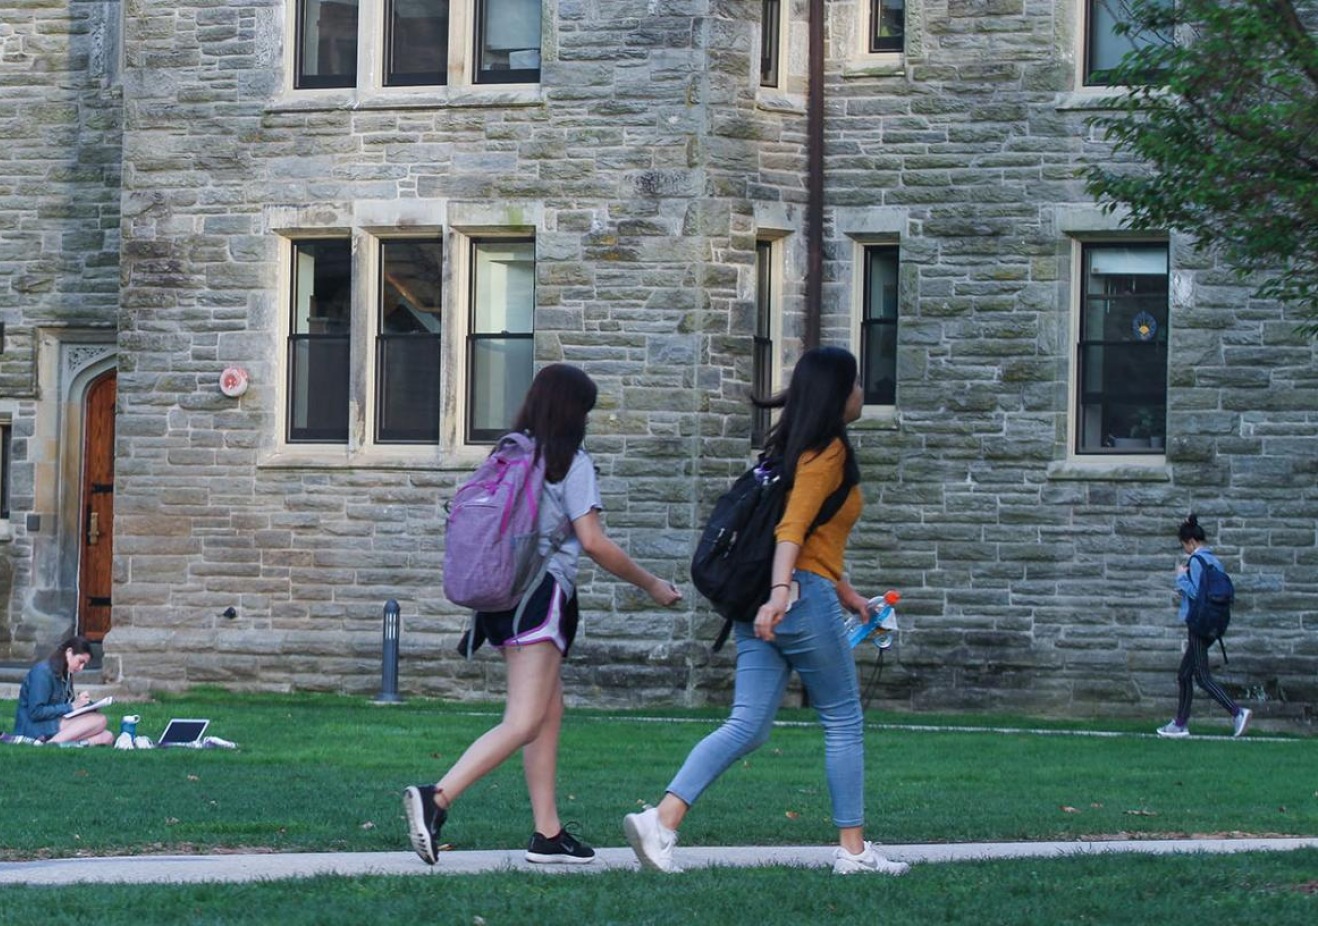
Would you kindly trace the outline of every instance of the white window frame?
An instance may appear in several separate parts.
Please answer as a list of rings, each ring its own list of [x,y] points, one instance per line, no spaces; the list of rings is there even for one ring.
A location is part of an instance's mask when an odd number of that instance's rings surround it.
[[[765,84],[760,76],[761,69],[756,65],[757,85],[763,91],[782,91],[785,87],[788,75],[788,31],[790,24],[789,13],[793,0],[777,0],[777,31],[776,64],[777,73],[773,82]],[[763,50],[764,44],[764,29],[763,2],[760,3],[761,17],[757,32],[757,47]],[[761,60],[757,55],[757,61]]]
[[[903,47],[901,51],[888,51],[874,52],[869,49],[869,37],[872,29],[870,0],[844,0],[839,5],[842,15],[837,17],[842,27],[851,33],[839,42],[839,47],[846,49],[847,58],[843,66],[843,77],[890,76],[904,74],[907,61],[919,58],[923,53],[922,30],[925,0],[905,0]],[[846,11],[849,3],[850,16]]]
[[[358,17],[356,82],[353,86],[325,88],[298,87],[300,34],[298,16],[303,0],[289,0],[285,16],[288,41],[284,43],[285,93],[289,99],[301,99],[340,96],[424,97],[432,100],[469,95],[474,92],[495,94],[540,87],[540,82],[510,83],[478,82],[476,72],[476,11],[478,0],[452,0],[449,11],[449,41],[446,84],[434,84],[385,86],[386,42],[388,30],[385,18],[387,7],[385,0],[359,0]],[[556,14],[556,2],[541,0],[541,70],[545,60],[546,36],[551,15]]]
[[[753,270],[753,297],[756,306],[752,338],[759,337],[761,296],[766,299],[768,318],[768,386],[770,394],[779,392],[783,387],[784,282],[786,240],[784,233],[762,232],[756,237],[756,258]],[[752,408],[752,445],[758,450],[772,423],[773,413],[769,415],[762,434],[756,431],[755,418],[761,410]],[[767,250],[767,258],[769,278],[767,292],[761,292],[760,260],[762,249]],[[758,372],[756,351],[752,348],[751,387],[755,386]]]

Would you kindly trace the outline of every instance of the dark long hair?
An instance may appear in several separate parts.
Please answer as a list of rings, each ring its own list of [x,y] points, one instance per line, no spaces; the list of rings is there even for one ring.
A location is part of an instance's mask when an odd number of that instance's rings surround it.
[[[69,676],[67,661],[65,657],[66,651],[72,650],[73,655],[92,655],[93,651],[90,641],[82,635],[74,635],[61,642],[48,658],[48,663],[57,678],[63,680]]]
[[[1179,540],[1183,543],[1193,539],[1201,543],[1206,543],[1206,534],[1202,526],[1199,523],[1197,517],[1192,511],[1185,520],[1179,525],[1178,533]]]
[[[770,456],[783,460],[783,473],[789,484],[793,483],[797,463],[803,453],[823,451],[835,438],[842,440],[846,453],[846,480],[853,484],[858,481],[858,469],[846,430],[845,409],[856,382],[858,366],[854,354],[840,347],[820,347],[807,350],[796,363],[789,385],[784,391],[769,397],[752,396],[752,403],[760,408],[781,409],[778,419],[767,435],[763,450]]]
[[[536,441],[537,458],[544,457],[547,481],[557,483],[565,477],[575,454],[584,439],[588,414],[594,407],[598,392],[595,383],[582,370],[566,364],[556,363],[542,368],[536,375],[514,420],[513,430],[528,432]]]

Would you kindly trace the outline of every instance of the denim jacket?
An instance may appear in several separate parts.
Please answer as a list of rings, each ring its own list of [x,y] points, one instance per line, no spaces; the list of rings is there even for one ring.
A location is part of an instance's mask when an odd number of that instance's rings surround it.
[[[1179,609],[1179,617],[1182,622],[1187,622],[1191,599],[1197,597],[1202,571],[1202,564],[1201,559],[1219,569],[1223,568],[1222,564],[1207,546],[1200,546],[1189,559],[1187,572],[1178,573],[1176,580],[1177,587],[1181,594]]]
[[[48,661],[43,660],[30,670],[21,686],[15,719],[14,734],[33,738],[54,736],[59,731],[61,718],[73,708],[74,691],[71,677],[57,678]]]

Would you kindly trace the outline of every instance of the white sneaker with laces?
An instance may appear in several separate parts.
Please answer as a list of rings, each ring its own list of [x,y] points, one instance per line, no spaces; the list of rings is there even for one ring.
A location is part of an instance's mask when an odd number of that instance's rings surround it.
[[[682,870],[673,861],[673,851],[677,842],[677,833],[663,826],[659,820],[657,808],[648,808],[640,813],[626,815],[623,822],[624,834],[643,868],[668,873],[677,873]]]
[[[134,748],[139,749],[154,749],[156,744],[148,737],[143,735],[139,735],[134,738]]]
[[[1175,738],[1184,738],[1190,735],[1187,727],[1177,725],[1174,720],[1156,730],[1157,734],[1162,737]]]
[[[133,736],[126,731],[120,733],[114,743],[114,749],[135,749],[134,745]]]
[[[1235,717],[1233,723],[1233,738],[1237,738],[1244,735],[1249,725],[1253,713],[1251,709],[1245,708],[1241,708]]]
[[[909,871],[910,867],[907,863],[891,861],[879,853],[873,843],[865,842],[863,851],[859,854],[852,854],[840,845],[835,852],[834,874],[845,875],[861,873],[874,873],[900,876]]]

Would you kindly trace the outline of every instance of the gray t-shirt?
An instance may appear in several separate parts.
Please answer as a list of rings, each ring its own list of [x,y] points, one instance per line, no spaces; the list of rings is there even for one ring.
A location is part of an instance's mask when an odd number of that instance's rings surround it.
[[[540,511],[541,550],[546,553],[550,549],[552,536],[565,530],[567,535],[549,561],[548,570],[569,596],[575,593],[579,557],[583,547],[568,523],[564,528],[564,519],[571,522],[587,514],[593,509],[603,509],[594,463],[585,449],[578,449],[567,473],[559,483],[545,483],[545,502]]]

